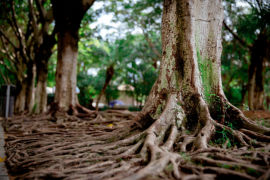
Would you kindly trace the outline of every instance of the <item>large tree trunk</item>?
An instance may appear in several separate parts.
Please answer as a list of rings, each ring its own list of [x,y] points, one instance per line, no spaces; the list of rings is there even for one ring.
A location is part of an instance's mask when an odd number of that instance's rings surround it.
[[[71,105],[72,106],[76,106],[77,101],[76,92],[76,79],[77,81],[76,73],[77,61],[78,49],[78,30],[77,32],[73,32],[66,30],[66,32],[58,32],[58,54],[57,58],[58,58],[57,64],[56,75],[56,84],[55,99],[54,101],[58,104],[59,108],[65,110],[63,111],[68,111]]]
[[[265,128],[261,128],[252,122],[245,118],[241,111],[230,104],[227,100],[222,89],[221,72],[221,65],[220,58],[222,49],[221,42],[221,32],[223,16],[223,10],[221,0],[211,1],[212,0],[198,1],[193,1],[187,0],[183,1],[165,0],[164,5],[162,24],[162,62],[158,79],[154,85],[142,111],[140,116],[137,120],[138,124],[143,128],[150,127],[155,134],[160,134],[165,133],[164,129],[174,126],[179,127],[183,131],[188,130],[192,135],[185,138],[181,144],[181,150],[186,152],[188,144],[192,144],[192,149],[208,148],[208,142],[214,133],[216,128],[223,127],[223,124],[228,124],[233,123],[242,128],[252,129],[261,133],[269,133],[269,129]]]
[[[94,0],[89,0],[79,1],[73,0],[63,1],[55,0],[52,1],[53,5],[54,15],[56,22],[56,28],[58,39],[58,50],[56,76],[56,88],[55,97],[54,101],[59,109],[66,111],[76,106],[78,102],[77,100],[76,89],[77,73],[76,73],[78,50],[78,43],[79,37],[78,33],[80,26],[81,21],[85,13],[89,7],[93,4]]]
[[[265,62],[267,55],[268,49],[269,44],[267,44],[267,37],[265,33],[267,32],[263,31],[262,31],[258,38],[255,42],[251,49],[251,63],[249,67],[248,91],[248,103],[250,110],[257,110],[264,109],[264,82],[265,66]]]
[[[164,0],[164,4],[162,24],[162,61],[159,76],[153,87],[146,103],[142,111],[136,120],[136,124],[145,130],[142,136],[144,139],[140,154],[144,160],[151,157],[150,161],[147,166],[128,178],[133,179],[140,179],[148,175],[158,173],[164,169],[167,164],[172,163],[173,167],[173,175],[177,178],[181,178],[177,165],[182,157],[178,154],[170,151],[176,147],[180,152],[193,151],[197,149],[206,149],[210,147],[209,142],[211,138],[215,135],[216,130],[226,129],[231,130],[234,138],[229,141],[236,141],[242,146],[247,146],[251,145],[251,138],[243,139],[248,136],[240,131],[248,132],[252,131],[263,134],[269,134],[270,129],[265,127],[260,127],[245,117],[241,111],[229,103],[225,96],[222,88],[221,73],[221,65],[220,58],[222,49],[221,42],[221,32],[223,16],[222,0],[213,0],[198,1],[194,0]],[[234,130],[231,129],[232,123]]]
[[[143,109],[143,114],[150,114],[152,119],[158,119],[162,116],[168,120],[175,122],[176,117],[185,115],[187,120],[180,119],[179,123],[186,128],[199,134],[195,144],[196,148],[207,148],[207,143],[215,128],[211,121],[210,110],[212,116],[217,118],[221,121],[224,121],[224,109],[222,105],[225,98],[221,84],[220,57],[222,49],[221,44],[221,31],[223,16],[223,11],[221,1],[176,1],[164,0],[164,7],[162,25],[162,62],[158,79],[154,85],[147,101]],[[221,106],[219,110],[211,107],[217,105]],[[175,109],[175,116],[172,117],[170,112]],[[169,112],[164,112],[165,108]],[[218,117],[216,114],[222,114]],[[220,101],[215,101],[216,98]]]

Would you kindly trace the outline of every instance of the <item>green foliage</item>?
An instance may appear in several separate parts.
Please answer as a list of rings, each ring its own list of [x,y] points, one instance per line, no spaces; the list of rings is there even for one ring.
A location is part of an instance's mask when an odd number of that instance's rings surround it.
[[[49,60],[48,66],[48,70],[47,85],[49,87],[54,87],[55,85],[55,77],[56,69],[57,59],[57,55],[56,46],[54,49],[54,53],[52,55]]]
[[[162,0],[147,0],[143,1],[125,0],[110,0],[108,4],[105,7],[106,11],[114,13],[115,17],[114,21],[118,21],[125,22],[128,26],[129,28],[134,29],[137,27],[145,29],[148,33],[149,30],[156,32],[160,31],[161,24],[162,6]]]
[[[139,107],[134,106],[136,107],[131,106],[127,109],[130,111],[141,111],[143,109]]]
[[[154,82],[157,76],[157,70],[153,67],[152,63],[153,54],[151,50],[149,50],[147,42],[142,35],[136,35],[128,34],[124,37],[111,42],[100,39],[88,38],[84,37],[80,39],[79,45],[78,68],[77,85],[80,90],[79,99],[81,104],[85,105],[92,99],[96,98],[99,93],[100,93],[106,78],[106,68],[113,65],[115,74],[114,75],[112,81],[106,89],[105,95],[107,102],[118,98],[119,94],[117,87],[121,84],[129,84],[136,88],[133,92],[128,92],[128,95],[133,96],[139,102],[143,102],[149,93]],[[152,34],[153,39],[158,38],[157,34]],[[90,71],[95,73],[91,75]]]
[[[228,98],[231,103],[235,105],[240,106],[242,105],[243,94],[245,89],[245,87],[248,81],[248,66],[249,62],[246,60],[249,58],[249,54],[247,50],[239,45],[237,41],[233,40],[234,41],[229,41],[223,40],[223,44],[222,63],[222,71],[223,89],[227,98]]]
[[[237,40],[232,34],[227,31],[223,31],[223,42],[222,65],[222,71],[223,85],[226,96],[232,104],[237,106],[241,106],[246,103],[245,100],[245,95],[247,90],[248,80],[248,67],[250,63],[251,53],[250,55],[251,49],[247,46],[252,46],[258,37],[261,32],[266,31],[267,37],[270,38],[270,23],[269,19],[270,15],[270,0],[261,1],[257,1],[249,0],[240,1],[242,3],[241,7],[239,1],[225,0],[224,4],[225,14],[225,21],[227,24],[236,35],[246,43],[245,45]],[[269,81],[267,84],[265,81],[265,90],[266,94],[270,94]],[[267,82],[270,76],[267,72],[264,76]],[[269,69],[265,71],[269,72]]]

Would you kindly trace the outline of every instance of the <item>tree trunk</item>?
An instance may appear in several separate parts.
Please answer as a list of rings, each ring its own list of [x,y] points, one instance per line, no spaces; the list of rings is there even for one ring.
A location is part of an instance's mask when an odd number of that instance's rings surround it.
[[[137,117],[135,123],[144,130],[141,137],[143,139],[142,144],[138,143],[141,148],[139,153],[145,161],[149,160],[148,165],[137,172],[128,178],[132,179],[141,179],[151,174],[156,174],[164,170],[167,164],[171,163],[173,167],[173,174],[176,179],[180,179],[180,175],[177,164],[182,158],[178,152],[194,151],[198,149],[204,150],[210,147],[209,142],[216,132],[222,129],[231,130],[233,138],[229,141],[236,141],[242,146],[248,146],[252,145],[249,136],[246,140],[247,135],[242,133],[240,130],[253,131],[259,134],[270,134],[269,128],[259,126],[245,117],[241,111],[229,103],[225,96],[222,88],[221,73],[221,63],[220,58],[222,49],[221,40],[221,32],[223,16],[222,0],[213,0],[198,1],[192,0],[164,0],[162,23],[162,60],[158,78],[153,87],[143,109]],[[177,153],[169,151],[177,148]]]
[[[178,1],[164,0],[164,7],[162,25],[162,62],[158,79],[154,85],[147,101],[143,109],[143,112],[150,115],[152,119],[157,119],[164,114],[164,109],[169,106],[173,109],[168,110],[176,109],[177,114],[182,113],[183,109],[185,110],[185,115],[188,119],[184,123],[187,129],[193,131],[198,130],[204,126],[196,146],[199,148],[206,148],[208,141],[215,127],[210,123],[211,119],[210,113],[219,120],[224,122],[222,103],[224,96],[221,83],[220,58],[222,49],[221,44],[221,31],[223,15],[223,11],[221,1]],[[217,104],[221,107],[218,112],[216,108],[211,108]],[[170,120],[175,121],[177,116]],[[220,100],[215,102],[215,98]],[[220,112],[222,116],[217,116]],[[183,123],[183,119],[178,123]]]
[[[35,85],[36,71],[36,67],[34,63],[33,62],[29,62],[27,65],[27,69],[26,86],[26,98],[25,111],[29,113],[32,113],[34,105],[35,89]]]
[[[213,1],[209,0],[201,1],[195,1],[187,0],[183,1],[165,0],[164,5],[162,24],[162,61],[159,76],[153,87],[145,105],[136,122],[143,128],[152,128],[155,134],[161,134],[166,132],[166,128],[173,126],[180,128],[182,133],[188,130],[192,135],[184,139],[180,149],[186,152],[188,144],[192,144],[192,150],[196,149],[207,148],[209,139],[214,133],[216,127],[220,128],[225,124],[233,123],[245,128],[255,130],[264,133],[268,133],[269,129],[259,127],[244,116],[240,110],[236,108],[227,101],[222,88],[221,73],[221,65],[220,58],[222,49],[221,40],[221,32],[223,16],[222,0]]]
[[[37,82],[35,98],[35,102],[36,106],[35,113],[37,113],[37,114],[46,112],[47,104],[47,94],[46,89],[47,85],[48,67],[48,61],[52,54],[52,50],[55,44],[56,44],[55,34],[54,32],[50,35],[47,34],[43,36],[43,40],[41,44],[39,44],[39,48],[37,48],[36,55],[36,60],[35,60],[37,68]]]
[[[47,61],[42,64],[37,64],[37,84],[36,89],[35,102],[36,106],[35,113],[39,114],[42,113],[46,112],[47,100],[47,94],[46,89],[47,85],[48,65],[48,61]],[[40,66],[43,65],[42,67]]]
[[[241,97],[241,104],[240,102],[241,106],[240,109],[243,110],[245,109],[245,105],[247,90],[247,86],[243,81],[242,83],[241,95],[242,99]]]
[[[98,107],[100,99],[101,99],[102,95],[104,95],[105,91],[111,80],[114,74],[114,69],[113,65],[112,65],[108,67],[106,71],[106,77],[104,85],[97,99],[96,104],[96,108],[95,106],[96,110],[100,109]]]
[[[55,97],[54,101],[58,104],[59,108],[65,110],[63,111],[68,111],[71,106],[76,106],[77,101],[76,92],[76,79],[77,81],[76,72],[77,63],[78,47],[78,30],[77,32],[73,32],[66,30],[66,32],[58,32],[58,50],[56,76],[56,86]]]
[[[72,0],[64,1],[56,0],[52,0],[54,15],[56,23],[56,28],[58,39],[58,49],[56,75],[56,86],[55,97],[54,101],[58,108],[64,111],[67,111],[71,108],[75,107],[78,103],[77,98],[76,91],[77,71],[76,73],[78,50],[78,45],[79,37],[78,33],[80,26],[81,21],[85,13],[89,7],[93,4],[94,0],[86,0],[80,1]]]
[[[251,63],[249,67],[248,91],[248,101],[249,109],[252,110],[263,110],[264,108],[264,76],[266,67],[265,66],[265,62],[268,50],[267,49],[269,45],[267,43],[267,37],[264,30],[258,37],[251,49]]]
[[[16,114],[20,114],[24,112],[26,103],[26,86],[27,86],[25,82],[21,83],[17,83],[17,88],[16,86],[18,93],[16,97],[15,106],[15,112]]]

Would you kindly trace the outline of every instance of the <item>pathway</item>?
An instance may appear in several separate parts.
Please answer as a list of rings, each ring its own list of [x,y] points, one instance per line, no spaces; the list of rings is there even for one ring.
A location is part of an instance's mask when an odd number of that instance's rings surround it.
[[[0,117],[0,180],[9,180],[9,179],[6,167],[5,166],[5,162],[4,162],[6,158],[4,146],[5,145],[4,136],[4,131],[2,126],[3,118]]]

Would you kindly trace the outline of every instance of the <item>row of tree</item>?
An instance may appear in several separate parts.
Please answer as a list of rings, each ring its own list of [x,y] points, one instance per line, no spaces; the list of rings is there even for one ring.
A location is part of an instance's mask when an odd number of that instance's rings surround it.
[[[47,104],[46,86],[48,70],[48,61],[52,54],[54,45],[57,43],[57,56],[56,83],[55,102],[59,108],[66,111],[72,106],[76,106],[77,102],[77,98],[75,90],[77,77],[76,75],[77,59],[80,23],[86,12],[93,4],[95,0],[71,1],[50,1],[42,0],[16,1],[11,0],[7,1],[1,1],[1,22],[1,30],[2,52],[5,56],[5,58],[2,56],[1,64],[11,71],[17,79],[17,96],[15,106],[15,110],[19,113],[25,111],[30,112],[33,110],[37,113],[45,112]],[[36,91],[33,90],[36,83]],[[8,78],[4,79],[8,82]]]

